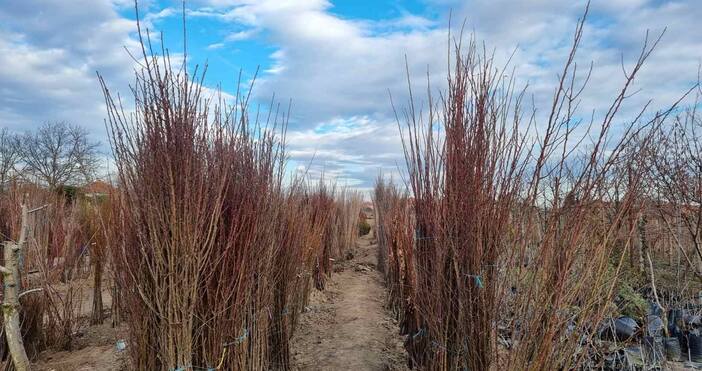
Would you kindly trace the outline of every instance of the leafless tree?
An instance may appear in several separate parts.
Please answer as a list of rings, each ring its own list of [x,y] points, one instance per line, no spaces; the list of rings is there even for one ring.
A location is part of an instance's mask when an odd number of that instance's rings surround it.
[[[652,167],[655,190],[661,206],[659,211],[668,230],[674,238],[675,242],[687,261],[700,278],[702,278],[702,118],[698,111],[702,96],[702,92],[698,83],[697,95],[692,105],[677,116],[669,129],[661,132],[657,141],[658,149],[652,159]],[[691,247],[692,253],[687,254]]]
[[[16,169],[16,166],[20,158],[19,137],[18,135],[11,132],[6,128],[0,128],[0,189],[4,186],[6,182],[12,178]]]
[[[25,173],[36,180],[44,183],[52,189],[63,185],[74,184],[90,181],[95,173],[99,164],[99,159],[97,150],[98,144],[90,140],[87,132],[84,128],[61,121],[56,122],[47,122],[34,132],[30,132],[23,136],[20,147]]]

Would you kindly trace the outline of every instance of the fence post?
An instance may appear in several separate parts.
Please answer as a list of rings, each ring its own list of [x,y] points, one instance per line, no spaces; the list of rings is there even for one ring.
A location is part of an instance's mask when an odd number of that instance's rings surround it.
[[[3,275],[4,290],[3,291],[3,302],[2,304],[5,332],[9,350],[16,370],[21,371],[29,370],[29,361],[25,350],[21,333],[19,314],[20,306],[17,280],[19,276],[19,268],[18,261],[20,249],[20,245],[10,242],[5,242],[3,249],[5,266],[0,266],[0,270]]]

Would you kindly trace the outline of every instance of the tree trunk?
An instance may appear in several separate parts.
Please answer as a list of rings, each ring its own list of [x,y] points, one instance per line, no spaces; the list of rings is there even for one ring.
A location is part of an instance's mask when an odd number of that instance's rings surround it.
[[[112,286],[111,297],[112,301],[111,310],[112,327],[118,326],[122,321],[120,307],[120,299],[119,295],[120,291],[116,283]]]
[[[99,254],[95,254],[94,269],[94,289],[92,311],[91,324],[95,325],[103,323],[103,312],[102,287],[102,272],[103,268],[102,259]]]
[[[639,272],[645,272],[645,262],[644,258],[647,256],[649,249],[646,232],[646,227],[648,223],[647,216],[642,214],[638,219],[637,226],[637,235],[638,243],[639,251],[638,249],[639,263]]]
[[[21,333],[19,314],[20,309],[17,277],[19,277],[19,270],[18,259],[20,246],[14,243],[8,242],[4,244],[4,252],[5,266],[1,269],[4,281],[3,312],[5,332],[8,345],[15,369],[18,371],[24,371],[29,370],[29,361],[25,350]]]

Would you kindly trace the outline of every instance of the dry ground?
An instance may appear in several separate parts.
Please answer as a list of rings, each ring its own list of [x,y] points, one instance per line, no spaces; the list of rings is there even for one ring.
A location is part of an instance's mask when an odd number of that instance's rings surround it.
[[[124,324],[112,328],[110,316],[106,313],[103,325],[93,326],[89,325],[89,319],[93,300],[92,277],[89,279],[76,280],[73,284],[79,300],[80,317],[74,335],[73,347],[71,351],[46,350],[40,353],[33,366],[33,370],[48,371],[61,371],[65,370],[86,371],[90,370],[117,371],[126,369],[126,351],[117,351],[116,344],[119,339],[126,339],[127,333],[127,328]],[[103,283],[103,308],[107,311],[111,306],[112,301],[109,288],[109,283],[106,279]],[[66,284],[60,284],[55,286],[60,293],[67,290]]]
[[[360,238],[351,260],[338,263],[335,267],[336,272],[328,282],[325,291],[312,293],[307,312],[302,314],[296,333],[291,342],[293,363],[293,369],[298,370],[405,370],[406,358],[397,323],[384,308],[386,293],[380,272],[376,270],[376,245],[372,243],[372,233]]]
[[[116,340],[125,338],[127,329],[124,325],[116,328],[111,327],[108,320],[104,325],[85,327],[76,339],[73,351],[55,351],[51,350],[40,353],[38,361],[34,365],[33,369],[40,371],[91,371],[95,370],[106,371],[113,371],[126,370],[126,352],[121,352],[116,349]]]

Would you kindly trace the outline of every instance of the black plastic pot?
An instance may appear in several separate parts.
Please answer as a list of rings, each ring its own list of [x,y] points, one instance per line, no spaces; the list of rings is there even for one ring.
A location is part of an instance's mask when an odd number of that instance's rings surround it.
[[[635,320],[629,317],[618,317],[614,322],[614,326],[616,338],[621,341],[625,341],[633,337],[639,328],[639,327]]]
[[[651,315],[659,316],[659,317],[663,315],[663,308],[656,303],[654,302],[649,302],[648,314]]]
[[[683,331],[679,331],[677,335],[681,349],[681,358],[684,362],[688,360],[688,338],[687,334],[682,332]]]
[[[646,364],[644,352],[640,346],[632,345],[627,347],[623,351],[623,364],[614,366],[614,369],[627,369],[636,370],[642,368]]]
[[[702,362],[702,336],[693,334],[688,334],[687,338],[689,355],[691,361],[696,362]]]
[[[664,324],[661,318],[655,315],[647,315],[646,318],[646,331],[647,335],[655,337],[660,336],[663,332]]]
[[[683,323],[685,324],[686,328],[698,327],[698,326],[702,325],[702,316],[698,315],[685,315],[683,318]]]
[[[661,337],[645,336],[642,343],[642,348],[644,355],[647,364],[657,366],[661,365],[665,361],[664,354],[665,350],[664,349],[663,339]]]
[[[683,309],[670,309],[668,313],[668,322],[670,326],[674,325],[679,327],[679,324],[682,324],[682,319],[684,318],[685,312]]]
[[[683,325],[682,320],[685,313],[682,309],[671,309],[668,313],[668,328],[670,336],[675,336],[679,338],[681,346],[684,342],[682,338],[683,336],[683,332],[681,326]],[[684,351],[684,345],[683,348]]]
[[[666,337],[662,339],[665,352],[666,359],[670,361],[677,361],[682,360],[682,350],[681,345],[677,337]]]

